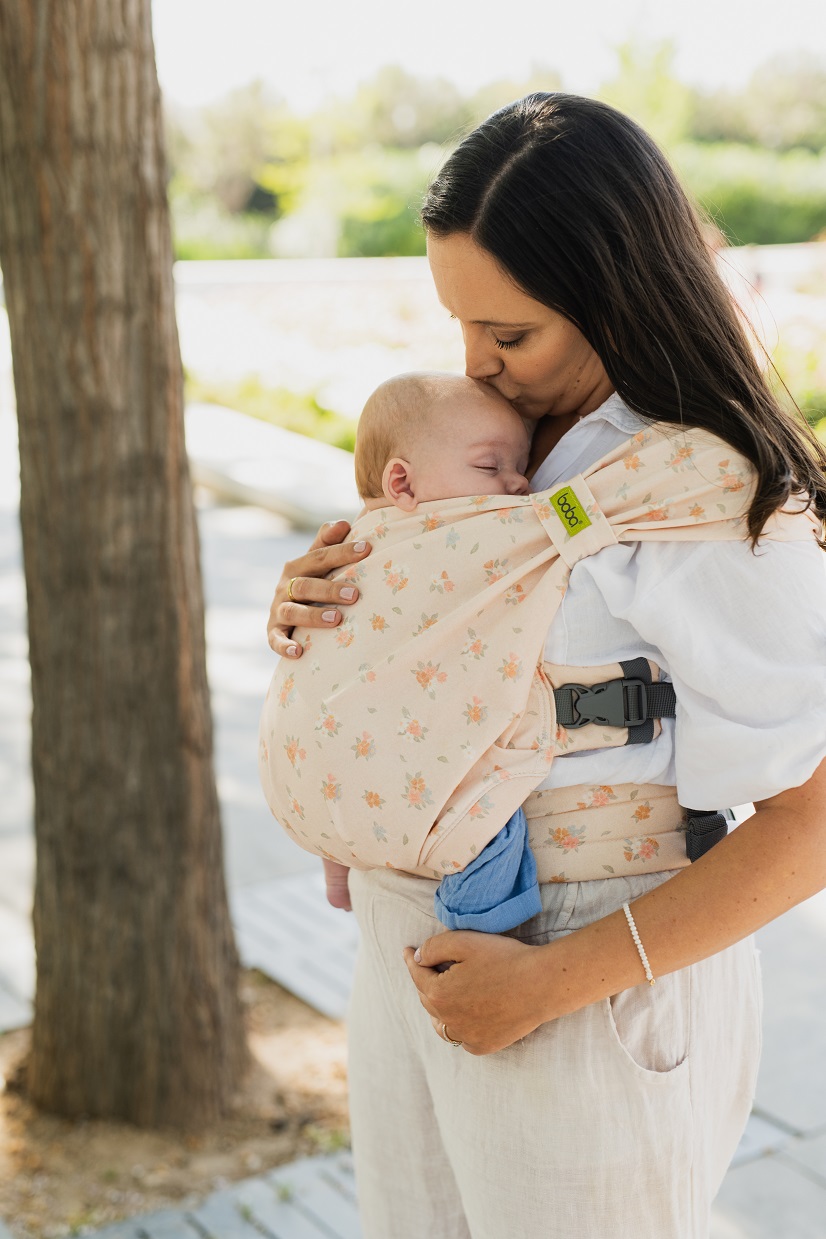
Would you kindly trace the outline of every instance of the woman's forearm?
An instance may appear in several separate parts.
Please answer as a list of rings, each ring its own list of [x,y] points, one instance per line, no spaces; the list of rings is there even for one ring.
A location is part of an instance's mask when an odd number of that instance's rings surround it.
[[[633,903],[633,915],[654,977],[680,969],[727,948],[826,886],[826,763],[806,785],[759,805],[755,814],[699,860]],[[537,949],[537,970],[548,1020],[552,1019],[646,981],[643,966],[622,909],[558,941]]]

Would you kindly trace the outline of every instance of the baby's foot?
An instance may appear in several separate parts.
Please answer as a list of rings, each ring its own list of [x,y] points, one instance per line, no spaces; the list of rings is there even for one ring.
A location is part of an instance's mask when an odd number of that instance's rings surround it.
[[[335,908],[352,911],[349,891],[348,882],[349,867],[330,860],[323,859],[323,864],[325,875],[327,901]]]

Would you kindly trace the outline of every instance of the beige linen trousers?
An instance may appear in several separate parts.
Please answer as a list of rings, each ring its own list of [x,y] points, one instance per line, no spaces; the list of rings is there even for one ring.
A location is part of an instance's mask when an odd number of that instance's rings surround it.
[[[440,1040],[411,980],[401,952],[441,930],[433,909],[434,880],[377,869],[350,872],[351,896],[361,935],[349,1021],[349,1070],[353,1148],[364,1239],[708,1239],[710,1208],[747,1120],[753,1096],[760,1052],[761,988],[759,965],[752,937],[690,967],[629,990],[540,1027],[521,1042],[492,1055],[475,1057]],[[528,943],[543,944],[606,915],[674,875],[665,873],[541,885],[543,912],[510,933]]]

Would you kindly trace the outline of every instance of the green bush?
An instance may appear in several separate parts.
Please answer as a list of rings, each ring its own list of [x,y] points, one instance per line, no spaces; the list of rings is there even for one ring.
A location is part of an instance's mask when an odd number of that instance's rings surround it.
[[[765,244],[809,241],[826,227],[826,159],[807,151],[776,152],[737,144],[683,143],[672,150],[673,161],[685,185],[721,229],[731,244]]]
[[[170,197],[175,258],[185,260],[222,259],[258,259],[271,257],[268,246],[268,234],[272,221],[270,217],[259,214],[227,214],[214,201],[194,199],[188,196],[179,196],[172,193]]]
[[[186,378],[186,398],[188,403],[206,402],[223,405],[285,429],[352,452],[355,444],[356,424],[353,420],[322,406],[312,393],[300,394],[284,388],[267,388],[257,375],[250,376],[238,383],[224,384],[206,383],[187,373]]]

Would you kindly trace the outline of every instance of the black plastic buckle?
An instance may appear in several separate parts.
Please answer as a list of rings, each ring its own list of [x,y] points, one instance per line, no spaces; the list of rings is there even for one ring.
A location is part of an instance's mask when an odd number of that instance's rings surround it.
[[[575,684],[561,686],[571,691],[572,715],[578,715],[574,722],[565,724],[566,729],[576,729],[592,723],[604,726],[627,728],[638,726],[646,721],[648,706],[647,686],[640,678],[622,678],[587,686]]]

